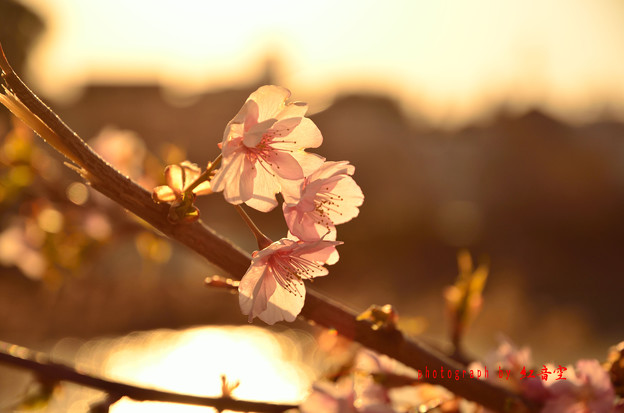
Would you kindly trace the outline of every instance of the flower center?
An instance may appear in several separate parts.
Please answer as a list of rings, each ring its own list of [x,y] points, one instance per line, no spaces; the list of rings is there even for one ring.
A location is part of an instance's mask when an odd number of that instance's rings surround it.
[[[257,162],[259,164],[270,174],[276,176],[269,170],[275,168],[279,169],[281,165],[273,163],[269,160],[271,156],[273,156],[278,152],[293,152],[293,149],[277,148],[273,147],[274,144],[279,144],[283,143],[292,144],[296,144],[296,141],[291,141],[276,139],[281,137],[282,133],[272,130],[267,130],[263,135],[259,143],[254,147],[246,147],[246,155],[252,166],[252,170]],[[291,129],[286,129],[285,132],[288,133]]]
[[[297,285],[302,285],[304,279],[312,279],[318,271],[322,269],[322,266],[316,262],[299,256],[292,255],[287,252],[280,253],[278,252],[272,256],[269,264],[277,282],[280,286],[290,293],[301,297],[301,294],[297,288]]]
[[[314,200],[317,223],[323,225],[329,230],[332,225],[333,227],[333,222],[330,216],[330,213],[341,215],[344,215],[340,211],[340,204],[345,201],[342,196],[329,192],[318,192],[316,195]],[[326,191],[329,191],[329,188],[325,188]]]

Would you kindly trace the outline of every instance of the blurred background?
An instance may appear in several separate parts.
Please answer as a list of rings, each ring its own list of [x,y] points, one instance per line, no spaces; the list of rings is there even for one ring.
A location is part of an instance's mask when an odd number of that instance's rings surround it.
[[[360,311],[372,304],[393,304],[413,334],[441,346],[449,340],[442,290],[457,278],[457,252],[466,247],[477,262],[490,262],[482,312],[466,336],[466,349],[478,358],[497,346],[499,333],[532,348],[536,363],[568,364],[582,357],[603,360],[609,347],[624,338],[619,305],[624,287],[622,272],[624,223],[624,3],[617,0],[492,1],[317,1],[312,5],[289,1],[164,1],[0,0],[0,40],[17,73],[80,135],[113,164],[149,189],[161,183],[164,164],[188,159],[203,166],[216,156],[224,127],[258,85],[272,83],[291,88],[294,99],[310,102],[310,116],[323,132],[324,144],[316,151],[330,160],[350,160],[366,197],[358,219],[339,228],[341,260],[314,287]],[[323,364],[312,330],[302,322],[266,330],[246,327],[235,296],[203,287],[203,278],[220,272],[188,251],[155,235],[140,222],[80,183],[54,154],[4,111],[0,112],[1,153],[0,204],[0,339],[52,352],[62,360],[92,365],[94,370],[141,382],[141,365],[114,373],[105,366],[126,365],[148,350],[167,359],[181,349],[196,348],[189,365],[239,343],[248,350],[269,339],[264,357],[298,366],[300,381],[282,376],[283,383],[300,383],[287,395],[264,394],[274,401],[298,401]],[[217,195],[200,200],[203,221],[250,252],[255,243],[232,208]],[[252,216],[273,240],[287,232],[280,211]],[[213,371],[202,365],[202,372],[216,387],[207,394],[218,394],[219,374],[228,374],[228,365]],[[0,383],[22,388],[28,380],[18,381],[4,368]],[[228,375],[253,383],[242,371],[265,368],[248,365]],[[258,398],[242,389],[236,397]],[[84,401],[78,401],[76,411],[84,411]]]

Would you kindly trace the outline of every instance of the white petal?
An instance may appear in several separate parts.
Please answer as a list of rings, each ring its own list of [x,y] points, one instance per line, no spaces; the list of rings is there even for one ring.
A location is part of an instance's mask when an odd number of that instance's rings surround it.
[[[268,164],[260,164],[259,162],[255,164],[256,173],[253,185],[253,196],[249,199],[243,200],[247,205],[262,212],[268,212],[275,208],[278,203],[274,195],[280,191],[280,186],[275,176],[264,168],[269,168]]]
[[[176,193],[169,186],[164,185],[153,188],[152,197],[156,202],[171,202],[177,199]]]
[[[269,300],[277,288],[277,284],[264,260],[259,262],[254,259],[247,272],[243,277],[239,285],[239,303],[242,313],[249,316],[250,322],[257,316],[266,310],[268,305]]]
[[[323,140],[321,132],[315,124],[308,118],[303,118],[296,128],[293,129],[288,136],[289,140],[296,141],[298,148],[315,148],[320,146]]]
[[[257,315],[260,319],[270,325],[280,321],[285,321],[290,322],[294,321],[299,313],[300,313],[305,301],[305,286],[301,283],[294,283],[293,285],[297,290],[298,294],[293,294],[278,286],[270,297],[268,305],[264,311]]]
[[[303,117],[307,111],[308,107],[307,103],[301,102],[293,102],[286,105],[282,111],[275,117],[279,120],[291,118]]]
[[[285,108],[285,102],[290,96],[290,91],[282,87],[273,85],[269,85],[261,87],[251,94],[248,100],[253,100],[258,104],[259,110],[258,121],[261,122],[267,119],[274,118]]]

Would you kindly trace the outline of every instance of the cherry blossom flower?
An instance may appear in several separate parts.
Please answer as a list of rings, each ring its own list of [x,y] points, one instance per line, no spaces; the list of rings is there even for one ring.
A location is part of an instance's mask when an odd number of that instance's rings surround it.
[[[338,255],[335,247],[343,242],[321,240],[309,242],[283,238],[258,251],[254,252],[250,266],[239,285],[239,303],[243,314],[248,315],[250,323],[255,316],[269,324],[284,320],[291,322],[295,319],[303,307],[305,296],[304,280],[326,275],[328,271],[323,265],[337,263]]]
[[[196,220],[199,216],[199,212],[193,204],[195,195],[206,195],[212,193],[211,187],[209,181],[204,181],[192,189],[192,197],[187,197],[186,192],[201,174],[201,169],[195,164],[188,161],[184,161],[178,165],[168,165],[165,170],[166,185],[159,186],[153,189],[152,198],[157,202],[171,202],[171,206],[168,217],[173,223],[181,220],[190,221]]]
[[[223,158],[222,165],[211,182],[214,192],[224,191],[225,200],[236,205],[243,203],[260,211],[267,212],[273,209],[277,204],[275,194],[281,191],[285,199],[290,202],[296,195],[302,180],[321,165],[325,159],[317,155],[305,152],[304,148],[315,148],[322,144],[322,135],[314,123],[304,116],[308,106],[301,102],[285,103],[290,96],[290,92],[286,88],[270,85],[261,87],[251,94],[239,112],[227,125],[221,145]]]
[[[399,376],[405,379],[405,382],[410,384],[420,379],[417,371],[385,355],[377,353],[367,349],[361,349],[357,354],[354,361],[354,365],[357,370],[379,375],[388,375]]]
[[[335,383],[331,383],[326,381],[322,381],[315,383],[309,396],[303,402],[300,406],[300,412],[305,413],[323,412],[332,413],[357,413],[354,403],[356,396],[354,390],[353,381],[351,377],[346,376],[341,378]]]
[[[143,163],[147,154],[147,150],[145,144],[136,133],[128,130],[121,130],[111,127],[106,127],[100,131],[98,135],[89,142],[96,153],[122,173],[132,179],[139,179],[144,173]]]
[[[510,340],[502,336],[499,339],[499,345],[497,349],[485,356],[483,362],[477,361],[469,364],[468,369],[478,370],[482,370],[486,368],[490,368],[501,369],[510,373],[509,380],[505,380],[504,385],[508,386],[516,390],[520,383],[521,372],[523,368],[531,366],[533,364],[530,347],[517,348]],[[496,374],[489,375],[490,380],[496,380]]]
[[[579,360],[574,368],[570,365],[567,370],[575,373],[566,375],[567,380],[554,380],[551,375],[546,383],[550,394],[544,403],[542,412],[571,412],[577,413],[602,412],[612,412],[616,411],[615,400],[615,392],[608,373],[597,360]]]
[[[301,239],[308,240],[315,240],[325,236],[335,240],[336,234],[335,225],[345,223],[358,215],[359,211],[358,207],[362,205],[364,197],[360,188],[352,178],[355,168],[346,161],[339,162],[326,162],[317,170],[305,179],[301,185],[301,194],[297,203],[290,204],[284,203],[283,210],[286,221],[291,233]]]
[[[394,413],[395,409],[393,407],[387,391],[384,387],[374,381],[373,377],[363,374],[355,374],[342,377],[335,383],[323,381],[314,384],[312,393],[308,397],[300,406],[301,413],[307,413],[323,412],[332,413]]]
[[[517,348],[509,339],[500,336],[499,341],[500,343],[497,349],[486,356],[483,362],[473,362],[468,365],[468,370],[481,370],[490,369],[487,380],[493,381],[513,391],[521,393],[530,399],[537,401],[544,398],[546,393],[544,389],[543,381],[539,378],[538,374],[534,374],[533,377],[529,377],[531,369],[537,370],[532,367],[533,363],[530,347]],[[489,413],[493,411],[484,408],[483,411]],[[502,380],[499,374],[503,375],[504,380]],[[479,378],[485,380],[485,377]]]
[[[7,266],[16,266],[26,276],[31,279],[36,280],[42,279],[47,268],[48,264],[44,256],[41,252],[41,248],[44,242],[44,234],[31,220],[20,220],[13,223],[0,234],[0,265]]]

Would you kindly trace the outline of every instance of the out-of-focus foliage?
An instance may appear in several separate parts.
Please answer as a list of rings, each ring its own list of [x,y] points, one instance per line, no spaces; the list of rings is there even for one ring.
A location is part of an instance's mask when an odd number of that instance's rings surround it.
[[[78,276],[86,272],[97,263],[98,256],[105,248],[126,237],[134,236],[139,257],[158,264],[166,263],[172,254],[169,242],[157,237],[136,218],[126,213],[104,197],[76,179],[74,172],[62,166],[41,144],[31,131],[18,120],[13,119],[10,128],[0,141],[0,265],[7,267],[13,267],[29,278],[44,281],[46,285],[56,288],[63,282],[63,278],[68,275]],[[140,138],[132,132],[106,128],[92,141],[93,146],[107,161],[140,184],[151,187],[163,179],[155,174],[162,170],[162,161],[148,151]],[[180,150],[172,146],[164,155],[173,156]]]
[[[456,350],[459,350],[461,339],[470,325],[474,320],[480,311],[483,303],[482,293],[486,282],[489,270],[488,264],[484,263],[474,269],[472,258],[469,252],[465,250],[461,250],[458,254],[458,260],[459,274],[455,284],[446,288],[444,295],[447,310],[451,323],[451,331],[453,344],[456,346]]]

